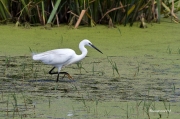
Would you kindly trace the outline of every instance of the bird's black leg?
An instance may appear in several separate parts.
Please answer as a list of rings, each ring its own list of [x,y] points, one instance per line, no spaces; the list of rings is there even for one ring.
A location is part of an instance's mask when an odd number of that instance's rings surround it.
[[[57,76],[57,78],[56,82],[58,82],[59,78],[60,71]]]
[[[49,72],[49,74],[52,74],[50,75],[54,74],[58,74],[58,72],[52,72],[55,68],[54,66]]]
[[[59,74],[63,74],[65,75],[61,78],[63,79],[65,76],[66,75],[67,75],[69,79],[74,79],[68,74],[70,73],[64,72],[59,72],[57,78],[56,82],[58,82],[59,78]]]
[[[64,74],[63,78],[64,78],[66,74],[70,80],[71,79],[73,78],[68,74],[70,73],[64,72],[52,72],[55,68],[54,66],[49,72],[49,74],[52,74],[50,75],[54,74],[58,74],[56,82],[58,82],[59,78],[59,74]]]

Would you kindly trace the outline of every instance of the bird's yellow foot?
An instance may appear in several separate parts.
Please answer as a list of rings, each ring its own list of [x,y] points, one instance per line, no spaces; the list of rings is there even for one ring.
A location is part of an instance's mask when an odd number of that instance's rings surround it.
[[[73,78],[70,74],[66,74],[69,79],[72,80],[73,80]]]
[[[65,75],[71,80],[73,80],[73,77],[69,75],[71,74],[66,73],[68,74],[64,74],[64,76],[62,78],[66,77],[65,76]]]

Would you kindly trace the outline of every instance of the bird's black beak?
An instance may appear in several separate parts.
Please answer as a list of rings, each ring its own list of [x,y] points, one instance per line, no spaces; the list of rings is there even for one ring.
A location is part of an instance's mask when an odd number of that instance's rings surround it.
[[[100,50],[93,45],[89,43],[92,47],[98,51],[103,54]]]

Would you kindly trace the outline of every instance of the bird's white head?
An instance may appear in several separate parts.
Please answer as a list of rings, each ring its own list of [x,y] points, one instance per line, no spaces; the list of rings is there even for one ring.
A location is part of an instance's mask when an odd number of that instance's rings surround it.
[[[79,46],[83,46],[86,45],[91,47],[95,49],[101,53],[103,54],[100,50],[93,45],[89,40],[85,39],[81,41],[79,45]]]
[[[88,46],[93,47],[91,45],[93,44],[88,40],[86,39],[83,40],[79,43],[81,43]]]

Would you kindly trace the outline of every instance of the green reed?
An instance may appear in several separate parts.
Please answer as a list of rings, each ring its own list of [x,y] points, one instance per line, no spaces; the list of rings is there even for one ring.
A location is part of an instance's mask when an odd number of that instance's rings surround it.
[[[166,50],[166,51],[168,54],[172,54],[172,50],[169,45]]]
[[[107,59],[110,64],[111,64],[113,72],[113,75],[115,75],[114,73],[116,70],[116,72],[120,78],[120,74],[117,66],[115,61],[114,61],[107,56]]]
[[[14,108],[13,113],[13,119],[15,116],[15,112],[20,116],[18,108],[17,97],[15,93],[13,94],[12,95],[14,101],[14,105],[12,102]]]
[[[27,64],[26,63],[22,63],[21,66],[22,77],[24,81],[25,75],[25,71]]]
[[[76,64],[80,72],[81,75],[82,68],[87,74],[87,72],[83,66],[83,63],[81,62],[77,62]]]

